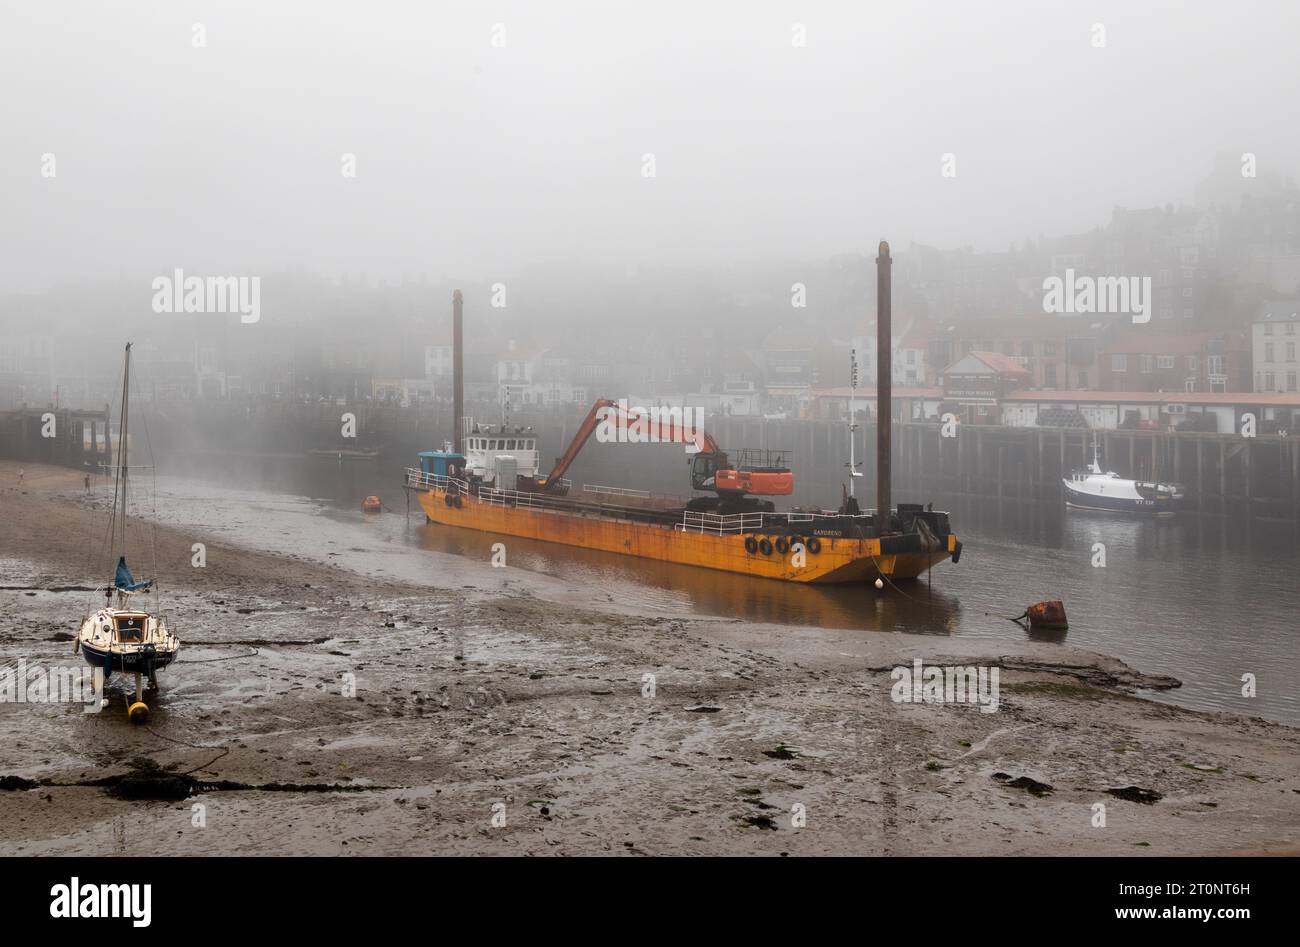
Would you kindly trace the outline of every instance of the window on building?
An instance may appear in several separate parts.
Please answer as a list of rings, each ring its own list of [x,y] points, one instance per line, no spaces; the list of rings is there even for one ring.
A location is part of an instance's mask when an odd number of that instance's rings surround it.
[[[1269,336],[1273,335],[1273,325],[1270,323],[1265,323],[1263,326],[1263,335]]]
[[[1089,386],[1088,379],[1088,374],[1085,370],[1078,373],[1078,386],[1081,388],[1086,388]]]
[[[1021,345],[1021,355],[1025,357],[1032,357],[1034,353],[1034,345],[1032,341],[1023,341]]]
[[[1140,372],[1145,374],[1153,372],[1154,356],[1147,354],[1141,354],[1139,358]]]
[[[1193,355],[1186,356],[1186,364],[1188,373],[1196,374],[1199,370],[1199,361],[1197,356]]]
[[[1113,354],[1111,364],[1112,372],[1127,372],[1127,358],[1126,354]]]
[[[1287,372],[1287,390],[1291,392],[1297,391],[1297,372],[1293,371]]]
[[[1194,318],[1194,309],[1189,307],[1183,309],[1183,318],[1189,320]]]
[[[1173,369],[1175,365],[1175,356],[1171,355],[1162,355],[1157,357],[1157,367],[1160,369]]]
[[[1295,335],[1295,322],[1288,322],[1286,325],[1285,334],[1290,335]]]
[[[1264,348],[1264,360],[1266,363],[1270,363],[1274,361],[1274,343],[1265,343]]]
[[[1270,392],[1275,390],[1275,376],[1273,372],[1267,371],[1263,373],[1263,390]]]
[[[1296,343],[1292,342],[1287,342],[1286,347],[1287,361],[1292,362],[1296,361]]]
[[[1051,388],[1055,388],[1057,384],[1057,366],[1054,364],[1047,364],[1044,369],[1044,382],[1046,387]]]
[[[1185,385],[1184,387],[1186,392],[1195,392],[1196,388],[1196,381],[1194,378],[1190,378],[1185,381]]]
[[[1044,357],[1056,357],[1056,347],[1055,342],[1049,341],[1042,342],[1042,349]]]

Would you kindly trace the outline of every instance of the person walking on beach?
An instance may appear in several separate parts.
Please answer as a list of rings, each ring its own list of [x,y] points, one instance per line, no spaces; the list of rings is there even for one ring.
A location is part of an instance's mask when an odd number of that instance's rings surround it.
[[[90,479],[89,474],[86,474],[84,478],[85,489],[86,493],[90,493]]]
[[[20,467],[18,474],[18,482],[20,487],[22,487],[24,483],[25,469]]]

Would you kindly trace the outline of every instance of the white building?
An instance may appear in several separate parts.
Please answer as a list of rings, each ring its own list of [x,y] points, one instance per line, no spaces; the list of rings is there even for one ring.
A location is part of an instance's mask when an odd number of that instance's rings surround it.
[[[1293,301],[1276,301],[1262,306],[1252,325],[1252,366],[1253,388],[1254,392],[1300,392],[1298,373],[1300,369],[1297,350],[1300,339],[1300,303]]]
[[[424,356],[424,374],[426,379],[438,379],[450,381],[453,373],[453,346],[449,343],[425,345]]]
[[[509,350],[499,356],[496,364],[497,398],[499,404],[515,407],[537,405],[582,404],[588,400],[586,385],[572,383],[572,364],[568,358],[549,355],[547,350],[520,348],[511,341]]]
[[[927,382],[927,342],[912,322],[908,322],[899,333],[892,337],[891,372],[893,385],[911,387],[925,386]],[[875,385],[877,363],[876,336],[874,331],[867,334],[853,336],[851,342],[859,369],[859,386]]]

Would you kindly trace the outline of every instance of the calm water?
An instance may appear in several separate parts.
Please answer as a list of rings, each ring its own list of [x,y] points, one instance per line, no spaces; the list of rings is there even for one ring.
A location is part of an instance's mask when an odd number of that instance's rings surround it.
[[[407,518],[399,466],[370,462],[338,464],[285,456],[213,466],[198,476],[158,479],[156,507],[163,520],[205,527],[238,542],[344,565],[362,572],[441,586],[524,590],[549,599],[667,615],[714,615],[771,623],[1024,641],[1026,630],[997,616],[1017,615],[1031,602],[1052,597],[1065,600],[1072,627],[1042,639],[1113,655],[1142,671],[1175,675],[1184,687],[1160,698],[1199,709],[1233,710],[1300,725],[1300,622],[1297,537],[1292,527],[1187,515],[1160,520],[1066,511],[1062,508],[969,500],[946,504],[965,549],[960,564],[945,563],[934,570],[932,588],[920,581],[894,589],[795,586],[507,537],[511,570],[490,568],[491,534],[426,525],[417,505]],[[378,516],[359,513],[360,499],[377,492],[391,509]],[[1258,697],[1241,697],[1241,676],[1256,676]],[[1093,565],[1096,543],[1104,545],[1105,567]],[[163,470],[177,467],[160,457]]]

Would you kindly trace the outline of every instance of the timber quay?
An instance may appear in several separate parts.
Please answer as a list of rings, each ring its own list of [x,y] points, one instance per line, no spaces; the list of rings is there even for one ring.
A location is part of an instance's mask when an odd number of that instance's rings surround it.
[[[943,437],[940,423],[896,420],[892,424],[893,478],[895,497],[909,503],[956,495],[1047,502],[1063,501],[1061,479],[1091,460],[1093,438],[1098,438],[1103,467],[1126,477],[1163,479],[1183,483],[1188,496],[1184,511],[1300,522],[1300,436],[1219,434],[1166,431],[959,425],[955,437]],[[402,467],[410,451],[439,446],[451,413],[443,406],[403,409],[395,406],[298,404],[250,407],[233,404],[169,405],[161,415],[146,408],[155,446],[247,454],[276,450],[338,447],[340,411],[356,412],[359,437],[349,445],[377,444]],[[707,423],[723,446],[742,444],[795,451],[800,460],[794,502],[813,503],[838,493],[849,463],[843,420],[711,415]],[[30,409],[0,412],[0,458],[82,467],[111,462],[105,438],[106,412]],[[681,475],[681,453],[650,448],[623,455],[637,463],[605,470],[605,460],[595,455],[586,480],[624,481],[634,472],[646,489],[678,492]],[[571,437],[579,419],[577,408],[514,411],[510,422],[534,428],[545,451],[555,451]],[[874,424],[860,424],[857,463],[864,471],[874,469],[876,441]],[[42,415],[56,414],[56,438],[42,438]],[[490,418],[488,405],[479,412]]]
[[[95,411],[47,408],[25,408],[0,412],[0,458],[27,462],[96,469],[112,462],[112,436],[109,430],[109,417],[107,409]]]
[[[1169,480],[1183,484],[1187,493],[1186,511],[1300,521],[1300,436],[1262,435],[1251,437],[1223,434],[1140,430],[1088,430],[1076,428],[959,425],[953,437],[944,437],[939,422],[894,422],[892,426],[893,480],[901,499],[960,494],[991,498],[1063,502],[1062,478],[1091,461],[1093,439],[1098,440],[1103,468],[1128,478]],[[804,484],[817,488],[819,475],[834,483],[841,478],[848,452],[840,449],[844,421],[791,419],[768,420],[730,417],[711,422],[721,443],[755,443],[794,450],[800,457],[816,457],[815,470],[804,472]],[[875,427],[866,423],[858,462],[867,470],[874,463]]]

